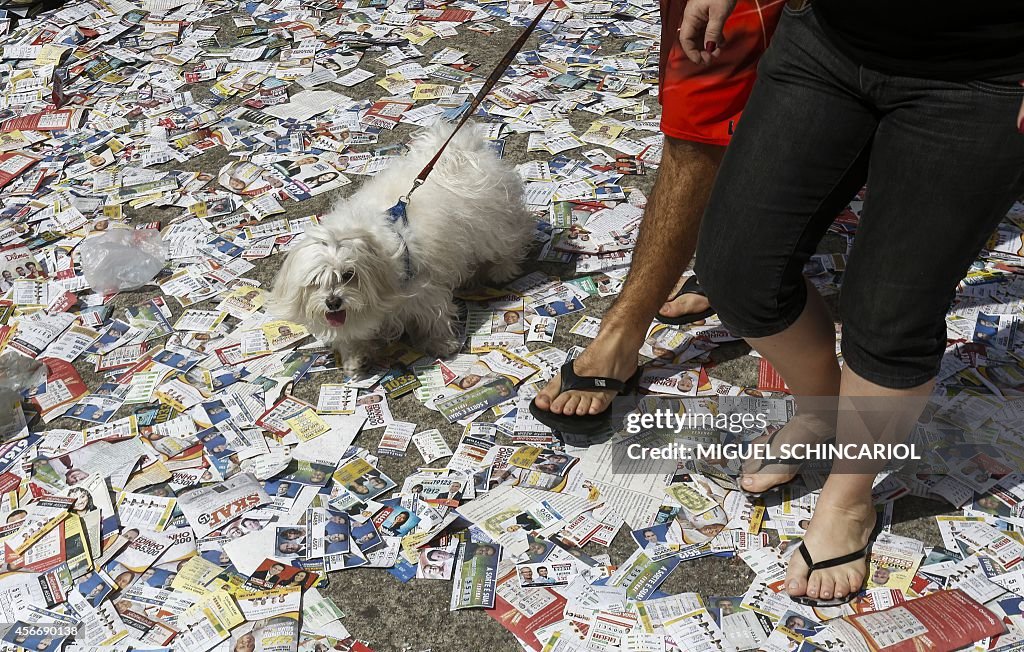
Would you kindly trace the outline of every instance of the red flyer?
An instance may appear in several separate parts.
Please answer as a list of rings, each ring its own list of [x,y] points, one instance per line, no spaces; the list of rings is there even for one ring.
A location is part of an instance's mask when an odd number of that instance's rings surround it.
[[[512,567],[511,572],[498,579],[494,608],[484,611],[517,637],[530,649],[538,652],[544,647],[534,633],[539,629],[562,619],[567,601],[563,596],[547,588],[525,590],[519,587],[516,570]]]
[[[23,173],[40,161],[40,158],[17,152],[7,152],[0,155],[0,188],[4,187],[16,179]]]
[[[361,120],[362,123],[381,128],[391,129],[395,127],[399,122],[403,113],[413,107],[413,103],[409,102],[391,101],[382,100],[374,103]]]
[[[38,410],[43,421],[47,423],[62,414],[84,396],[88,393],[88,388],[72,364],[59,360],[44,357],[38,359],[47,366],[47,380],[44,390],[30,397],[31,402]]]
[[[861,635],[869,649],[876,652],[917,652],[924,649],[933,652],[949,652],[963,648],[982,639],[1004,633],[1006,629],[999,617],[959,589],[939,591],[877,612],[848,616],[843,619]]]
[[[63,109],[47,110],[37,113],[8,119],[0,123],[0,132],[8,132],[21,130],[40,131],[62,131],[78,127],[84,115],[84,110],[77,108],[72,109]]]
[[[444,22],[461,23],[469,20],[475,15],[473,11],[462,9],[447,9],[443,10],[433,9],[426,9],[416,16],[416,19],[421,21]]]
[[[758,389],[762,391],[784,392],[789,393],[789,389],[784,380],[766,359],[760,357],[759,361],[758,382]]]

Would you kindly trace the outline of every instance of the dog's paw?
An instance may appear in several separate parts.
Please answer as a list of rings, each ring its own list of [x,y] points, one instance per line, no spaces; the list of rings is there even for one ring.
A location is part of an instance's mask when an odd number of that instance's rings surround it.
[[[505,260],[493,264],[488,272],[488,276],[494,283],[505,283],[513,280],[522,275],[522,269],[519,263],[514,260]]]
[[[462,347],[461,342],[454,338],[434,338],[436,339],[427,340],[423,345],[424,350],[430,355],[437,358],[445,358],[458,352]]]
[[[349,353],[344,356],[342,364],[342,372],[348,376],[355,376],[362,372],[367,367],[367,359],[364,355],[356,353]]]

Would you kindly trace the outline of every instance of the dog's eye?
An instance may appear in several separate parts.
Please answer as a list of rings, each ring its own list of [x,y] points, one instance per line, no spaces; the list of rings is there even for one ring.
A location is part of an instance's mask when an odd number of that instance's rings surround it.
[[[354,272],[350,271],[346,271],[341,275],[341,279],[343,283],[347,283],[351,281],[355,276]]]

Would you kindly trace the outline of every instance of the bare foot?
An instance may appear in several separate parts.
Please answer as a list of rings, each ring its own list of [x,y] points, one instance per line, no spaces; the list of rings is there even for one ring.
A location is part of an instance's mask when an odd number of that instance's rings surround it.
[[[625,381],[634,375],[637,369],[639,346],[630,346],[614,336],[600,335],[586,348],[574,362],[574,371],[581,376],[603,376]],[[538,407],[556,414],[571,415],[597,414],[603,411],[618,394],[613,390],[600,391],[596,390],[559,392],[561,385],[560,374],[556,374],[553,378],[538,394],[534,401]]]
[[[708,299],[703,295],[688,293],[671,300],[666,301],[659,310],[659,314],[663,317],[668,317],[673,318],[691,314],[697,314],[707,310],[710,306]],[[676,284],[668,296],[670,298],[676,295],[686,279],[682,277]]]
[[[835,423],[829,423],[818,415],[801,413],[794,415],[786,425],[772,438],[769,453],[774,457],[781,457],[780,444],[810,444],[821,443],[835,436]],[[793,463],[772,463],[763,459],[753,458],[746,461],[743,465],[740,486],[746,492],[757,494],[789,482],[796,476],[800,469],[800,465]],[[753,440],[755,444],[767,443],[772,434],[767,434]]]
[[[846,504],[841,505],[819,500],[801,545],[805,546],[813,561],[817,563],[858,551],[866,546],[875,523],[876,513],[870,503],[858,505]],[[806,596],[810,598],[824,600],[841,599],[861,589],[867,572],[867,558],[862,558],[837,566],[815,570],[808,577],[808,567],[798,550],[790,558],[786,581],[786,590],[791,597]]]

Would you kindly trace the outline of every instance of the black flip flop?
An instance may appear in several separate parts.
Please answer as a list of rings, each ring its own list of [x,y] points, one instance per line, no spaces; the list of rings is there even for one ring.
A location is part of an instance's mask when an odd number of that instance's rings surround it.
[[[530,405],[531,414],[539,421],[550,428],[561,433],[583,435],[599,435],[610,431],[612,404],[608,405],[605,410],[597,414],[575,415],[556,414],[538,407],[534,398]],[[642,367],[638,367],[636,372],[625,382],[610,377],[588,376],[579,376],[574,369],[574,360],[569,360],[560,368],[560,385],[559,394],[569,391],[601,391],[614,390],[620,396],[633,392],[638,384],[642,371]]]
[[[806,548],[804,542],[800,542],[799,551],[808,568],[808,579],[813,571],[837,566],[864,558],[870,546],[870,543],[861,550],[851,553],[819,562],[814,562]],[[826,600],[821,600],[803,596],[791,597],[794,601],[800,604],[813,607],[833,607],[847,604],[861,591],[860,587],[841,598],[837,598]]]
[[[801,466],[806,460],[795,458],[773,458],[769,459],[759,460],[759,465],[755,471],[745,475],[754,475],[758,473],[768,466],[778,465],[795,466]],[[746,491],[742,486],[742,476],[746,474],[741,474],[738,484],[739,490],[749,497],[758,498],[770,493],[777,491],[782,487],[791,483],[796,476],[788,481],[774,485],[760,492],[756,492]],[[780,428],[771,434],[765,443],[769,450],[775,438],[783,429]],[[751,446],[754,445],[751,441]]]
[[[716,314],[716,311],[711,307],[699,313],[686,314],[673,317],[665,316],[659,313],[654,317],[659,322],[671,325],[683,325],[706,319]],[[707,297],[699,283],[698,278],[694,275],[689,277],[680,288],[678,292],[670,299],[666,303],[670,302],[686,294],[694,294]]]

